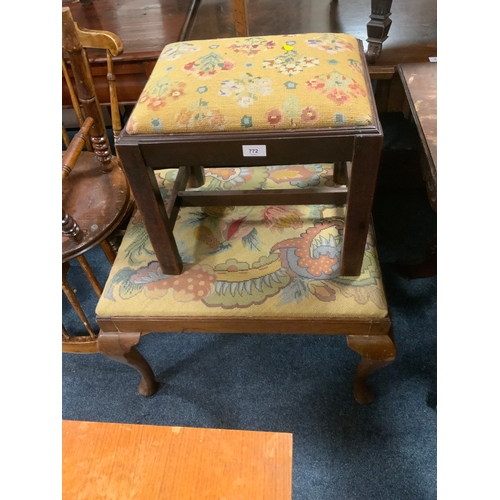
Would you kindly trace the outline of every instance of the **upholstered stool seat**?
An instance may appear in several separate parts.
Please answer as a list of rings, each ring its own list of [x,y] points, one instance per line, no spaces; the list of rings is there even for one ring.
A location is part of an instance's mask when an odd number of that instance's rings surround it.
[[[99,350],[104,354],[135,367],[143,376],[139,391],[147,396],[157,389],[150,367],[133,347],[139,340],[140,334],[152,331],[222,332],[239,333],[285,333],[348,334],[348,345],[363,356],[355,383],[355,398],[364,404],[373,398],[365,386],[365,378],[371,371],[392,361],[395,355],[391,327],[372,228],[367,238],[361,272],[358,277],[340,277],[340,269],[346,207],[329,204],[310,205],[229,206],[183,207],[179,211],[173,232],[185,267],[180,275],[169,275],[162,272],[139,212],[131,220],[97,307],[97,320],[102,330],[98,340]],[[333,185],[332,164],[310,164],[306,165],[206,169],[206,183],[195,191],[220,190],[237,191],[251,187],[258,190],[285,189],[296,192]],[[156,171],[156,179],[166,206],[175,188],[176,170]]]
[[[172,43],[164,48],[126,128],[128,134],[166,134],[186,132],[253,131],[371,125],[372,112],[362,71],[363,65],[358,41],[350,35],[327,33],[232,38]]]
[[[361,275],[355,278],[339,277],[345,209],[331,205],[306,206],[205,207],[180,209],[174,232],[185,265],[181,275],[165,275],[160,269],[139,214],[135,216],[123,240],[97,309],[98,316],[157,317],[222,316],[278,318],[282,316],[326,318],[349,316],[384,318],[388,315],[373,234],[368,237]],[[207,182],[200,190],[211,188],[237,189],[243,185],[260,189],[287,188],[297,189],[332,183],[331,166],[317,164],[286,167],[207,169]],[[176,175],[174,170],[157,171],[162,192],[167,200]]]

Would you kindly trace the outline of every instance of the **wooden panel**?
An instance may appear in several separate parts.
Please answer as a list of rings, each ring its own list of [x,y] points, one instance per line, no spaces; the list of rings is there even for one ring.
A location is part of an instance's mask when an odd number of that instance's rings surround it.
[[[114,317],[108,318],[96,316],[96,320],[102,331],[111,332],[183,332],[243,334],[253,333],[258,334],[287,334],[340,335],[348,334],[371,335],[386,335],[390,329],[391,321],[389,317],[377,319],[349,317],[300,318],[296,317],[252,317],[250,322],[248,317],[144,317]]]
[[[62,436],[63,499],[151,500],[162,499],[189,500],[227,499],[250,500],[291,500],[292,458],[292,435],[287,433],[211,429],[71,421],[62,421]]]
[[[437,63],[428,62],[424,63],[404,64],[399,67],[403,85],[415,120],[420,137],[425,148],[432,169],[437,169]]]
[[[426,182],[429,200],[433,209],[437,211],[437,63],[428,62],[428,63],[401,64],[398,68],[412,114],[420,137],[425,158],[421,163],[423,176]]]
[[[251,131],[228,133],[181,134],[140,136],[129,136],[123,130],[116,145],[122,160],[124,148],[140,140],[140,148],[146,164],[155,170],[184,165],[189,161],[190,166],[219,167],[229,166],[288,165],[300,163],[344,161],[352,161],[353,137],[340,136],[340,134],[375,133],[375,128],[360,127],[356,129],[343,129],[339,132],[334,129],[321,130],[279,131],[257,132]],[[242,149],[244,145],[265,145],[267,150],[265,157],[244,157]]]

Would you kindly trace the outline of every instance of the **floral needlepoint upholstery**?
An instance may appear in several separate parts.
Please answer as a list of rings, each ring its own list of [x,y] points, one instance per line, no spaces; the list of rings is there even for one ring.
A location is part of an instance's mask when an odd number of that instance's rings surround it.
[[[371,230],[366,245],[361,275],[357,277],[339,277],[344,221],[344,208],[331,205],[296,206],[211,207],[181,207],[173,232],[184,264],[181,275],[166,275],[161,271],[140,216],[137,212],[130,222],[96,310],[99,316],[210,317],[340,317],[383,318],[388,314],[373,234]],[[314,186],[333,186],[332,166],[327,164],[206,169],[206,183],[200,190],[241,189],[299,189]],[[177,169],[156,171],[162,197],[167,202]]]
[[[129,134],[142,134],[287,129],[370,125],[372,119],[362,61],[357,39],[349,35],[328,33],[307,34],[218,39],[172,43],[164,48],[129,120],[126,129]]]

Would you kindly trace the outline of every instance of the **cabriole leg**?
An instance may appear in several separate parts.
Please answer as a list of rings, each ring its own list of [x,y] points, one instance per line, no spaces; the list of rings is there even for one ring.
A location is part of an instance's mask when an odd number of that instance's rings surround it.
[[[350,348],[362,356],[356,372],[354,386],[354,396],[357,402],[361,404],[368,404],[372,402],[374,398],[374,394],[368,387],[366,382],[367,378],[370,374],[394,361],[396,354],[396,349],[393,338],[392,327],[388,335],[347,335],[347,343]]]
[[[134,346],[140,341],[140,333],[136,332],[132,333],[114,332],[106,332],[100,331],[97,342],[98,351],[105,356],[119,362],[130,366],[138,370],[142,377],[138,389],[139,393],[143,396],[151,396],[158,390],[158,383],[155,379],[154,374],[149,364],[139,351]]]

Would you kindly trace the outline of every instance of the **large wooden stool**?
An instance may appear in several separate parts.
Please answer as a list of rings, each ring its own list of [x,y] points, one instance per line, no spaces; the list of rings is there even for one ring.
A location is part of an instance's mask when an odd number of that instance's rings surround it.
[[[362,356],[355,378],[354,395],[359,403],[370,403],[374,397],[365,382],[370,373],[394,360],[395,352],[390,318],[381,277],[374,236],[371,230],[365,243],[361,271],[358,277],[340,277],[340,267],[345,231],[345,207],[326,204],[284,206],[271,204],[262,206],[186,207],[179,209],[173,234],[185,267],[180,276],[163,273],[146,228],[147,215],[136,212],[128,227],[96,310],[97,321],[101,329],[98,339],[98,349],[102,354],[137,369],[141,375],[139,393],[147,397],[157,391],[157,382],[148,363],[135,347],[142,334],[150,332],[216,332],[229,333],[346,334],[348,346]],[[213,189],[237,193],[243,188],[272,194],[276,189],[297,195],[313,188],[340,187],[333,181],[332,164],[299,164],[290,166],[207,168],[205,185],[192,191],[201,195]],[[157,172],[153,179],[168,206],[176,186],[177,170],[166,169]]]

